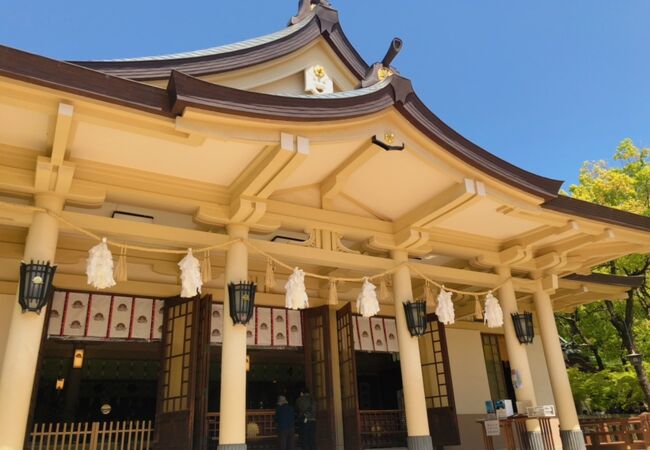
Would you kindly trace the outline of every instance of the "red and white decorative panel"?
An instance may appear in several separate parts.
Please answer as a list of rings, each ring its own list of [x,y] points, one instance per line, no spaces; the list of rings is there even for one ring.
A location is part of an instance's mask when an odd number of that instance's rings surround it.
[[[130,338],[130,326],[133,318],[132,309],[134,298],[130,297],[116,296],[112,298],[111,310],[111,314],[109,318],[109,329],[107,337],[112,338],[125,339]]]
[[[108,329],[110,313],[111,296],[107,295],[102,295],[90,294],[88,302],[88,311],[86,331],[85,336],[90,337],[104,338],[108,336]]]
[[[246,326],[247,330],[247,346],[252,346],[256,345],[256,334],[257,312],[258,308],[254,308],[253,316],[247,324]]]
[[[160,340],[162,337],[163,324],[164,310],[164,300],[155,300],[154,303],[155,304],[154,311],[152,326],[152,333],[151,335],[153,340]]]
[[[84,339],[114,339],[118,340],[131,339],[152,341],[160,339],[162,330],[162,312],[163,301],[156,299],[103,294],[55,291],[52,303],[48,328],[48,337],[60,337]]]
[[[48,330],[47,335],[61,335],[62,333],[63,313],[65,309],[66,298],[69,293],[62,291],[55,291],[53,296],[52,303],[49,314]]]
[[[164,300],[118,295],[56,291],[53,298],[48,327],[48,337],[105,340],[137,340],[154,341],[162,338]],[[256,307],[252,319],[247,325],[247,342],[249,346],[282,347],[302,347],[302,323],[300,311],[289,311],[283,308]],[[221,344],[223,339],[224,308],[222,304],[212,303],[210,342],[215,345]]]
[[[151,338],[152,332],[152,319],[155,315],[155,302],[148,299],[134,298],[133,302],[132,311],[130,333],[130,338],[141,339],[147,339]]]
[[[354,316],[353,326],[355,350],[374,352],[398,352],[398,347],[397,340],[396,323],[394,318],[382,318],[380,317],[366,318],[359,316]]]
[[[300,311],[294,310],[287,310],[287,346],[300,347],[303,345],[302,338],[302,316]]]
[[[395,319],[385,318],[383,321],[385,329],[385,332],[387,340],[387,350],[392,353],[395,353],[399,351],[398,345],[396,324]]]
[[[286,309],[271,308],[272,324],[272,344],[275,346],[287,346],[287,338],[288,334],[287,323],[287,318]]]
[[[211,327],[211,336],[210,340],[211,344],[221,344],[223,339],[223,305],[214,303],[212,304]]]
[[[370,320],[359,316],[355,316],[357,325],[356,337],[359,341],[359,349],[362,351],[374,351],[374,347],[373,342],[371,331]]]
[[[255,307],[253,316],[246,326],[247,344],[250,347],[260,346],[265,347],[302,347],[302,336],[301,315],[300,311],[289,311],[283,308]],[[223,328],[223,305],[214,303],[212,307],[211,330],[211,344],[221,344]]]
[[[86,326],[88,313],[89,295],[80,293],[70,293],[66,299],[63,320],[63,333],[68,336],[82,337],[86,335]]]
[[[256,308],[255,321],[256,330],[255,337],[255,345],[264,346],[272,346],[272,339],[273,325],[271,312],[271,308]]]
[[[384,319],[382,318],[376,318],[374,317],[370,319],[371,336],[374,344],[374,350],[380,352],[387,352],[387,337],[385,332]]]

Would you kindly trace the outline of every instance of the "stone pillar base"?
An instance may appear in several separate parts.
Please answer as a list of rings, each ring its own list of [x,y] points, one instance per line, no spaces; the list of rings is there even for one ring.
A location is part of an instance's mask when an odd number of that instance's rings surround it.
[[[430,435],[424,436],[407,436],[407,444],[408,450],[433,450],[432,440]]]
[[[528,436],[528,440],[530,445],[530,449],[533,450],[545,450],[544,444],[542,439],[541,432],[537,431],[531,431],[527,432]]]
[[[245,450],[247,449],[247,445],[245,444],[219,444],[217,448],[217,450]]]
[[[582,430],[560,430],[560,435],[563,447],[564,450],[586,450],[586,446],[584,436]]]

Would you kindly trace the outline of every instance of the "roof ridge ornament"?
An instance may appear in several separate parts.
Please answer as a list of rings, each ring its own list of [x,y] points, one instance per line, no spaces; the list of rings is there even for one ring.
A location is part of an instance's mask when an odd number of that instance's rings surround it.
[[[290,19],[289,26],[297,23],[304,19],[310,12],[318,6],[331,7],[331,3],[327,0],[299,0],[298,13]]]
[[[385,55],[381,62],[378,62],[372,65],[368,71],[365,77],[361,82],[361,87],[365,88],[366,87],[371,86],[379,82],[396,73],[400,73],[390,65],[403,47],[403,41],[396,36],[391,42]]]

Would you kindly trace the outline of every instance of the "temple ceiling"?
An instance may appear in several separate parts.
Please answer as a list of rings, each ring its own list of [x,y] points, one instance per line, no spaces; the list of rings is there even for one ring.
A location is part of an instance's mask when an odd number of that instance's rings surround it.
[[[648,250],[649,219],[557,195],[561,182],[532,174],[492,155],[447,126],[419,100],[409,80],[400,76],[387,60],[370,66],[363,61],[342,32],[336,11],[320,5],[278,33],[233,45],[176,55],[118,61],[64,63],[0,46],[0,193],[15,202],[47,190],[66,195],[68,216],[88,222],[107,234],[118,232],[115,220],[105,221],[118,207],[157,217],[156,237],[133,229],[126,236],[174,245],[202,245],[230,223],[247,223],[257,240],[306,239],[304,245],[351,256],[341,267],[342,255],[320,262],[317,255],[286,253],[329,274],[338,270],[359,273],[376,263],[381,266],[391,250],[405,249],[424,267],[448,277],[449,282],[464,286],[463,273],[469,273],[478,286],[490,286],[496,267],[509,266],[518,274],[525,292],[527,279],[589,272],[593,266],[625,254]],[[20,214],[0,218],[0,223],[26,224],[28,219]],[[589,301],[594,294],[572,285],[565,289],[581,290],[580,298]],[[154,272],[165,273],[166,263],[153,263]]]

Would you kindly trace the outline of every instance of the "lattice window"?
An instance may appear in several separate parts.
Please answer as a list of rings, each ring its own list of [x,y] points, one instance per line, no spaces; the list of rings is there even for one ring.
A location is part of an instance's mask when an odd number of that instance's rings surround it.
[[[355,353],[354,346],[350,344],[354,341],[351,334],[352,328],[351,320],[352,314],[342,314],[337,317],[338,344],[341,384],[341,393],[343,408],[345,410],[356,410],[357,406],[356,380],[356,372],[354,363]]]
[[[450,398],[448,390],[449,379],[446,370],[443,352],[444,351],[439,322],[435,321],[431,321],[426,334],[419,340],[420,348],[420,353],[427,408],[450,407]]]
[[[189,399],[192,334],[193,301],[172,306],[168,310],[168,325],[165,331],[164,341],[163,376],[164,383],[163,388],[163,413],[187,410]]]
[[[315,392],[312,393],[316,401],[317,409],[322,409],[327,407],[327,402],[321,400],[327,398],[327,385],[326,374],[327,365],[325,351],[325,338],[324,321],[322,316],[315,316],[308,321],[311,328],[311,348],[312,374],[314,381]]]
[[[493,334],[481,334],[483,350],[490,391],[492,400],[496,400],[508,398],[507,387],[504,372],[502,355],[500,349],[502,336]]]

